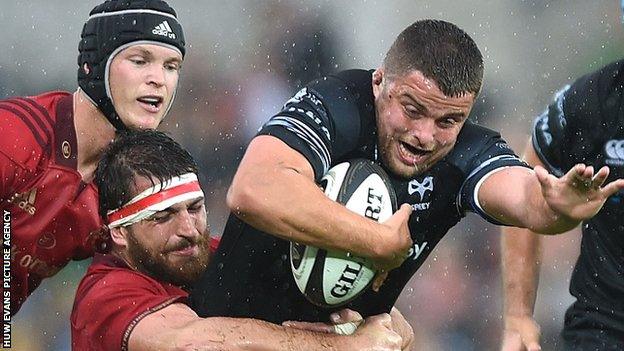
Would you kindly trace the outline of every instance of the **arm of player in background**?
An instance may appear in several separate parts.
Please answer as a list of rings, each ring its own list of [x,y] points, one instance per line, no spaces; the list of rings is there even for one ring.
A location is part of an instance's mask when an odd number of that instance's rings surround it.
[[[478,191],[479,203],[486,212],[501,222],[517,227],[528,228],[535,232],[543,234],[557,234],[569,231],[575,227],[583,220],[593,217],[602,207],[609,196],[624,188],[624,179],[618,179],[606,184],[604,184],[609,174],[609,168],[605,166],[595,173],[593,167],[577,164],[563,176],[559,178],[547,172],[543,167],[537,165],[534,171],[523,167],[512,167],[504,168],[492,174],[485,179]]]
[[[381,268],[390,269],[399,266],[405,258],[405,254],[412,245],[407,222],[412,209],[406,204],[387,221],[381,224],[356,214],[336,202],[330,200],[314,182],[314,173],[312,167],[306,158],[276,137],[261,135],[252,140],[239,166],[227,195],[227,203],[232,212],[249,224],[260,230],[273,234],[283,239],[326,249],[336,249],[349,252],[375,260]]]
[[[540,335],[540,328],[533,316],[537,289],[539,283],[540,263],[541,254],[540,249],[540,236],[527,229],[512,227],[503,227],[501,241],[502,276],[504,293],[504,327],[501,351],[533,351],[542,350],[539,343]],[[543,165],[530,142],[526,147],[523,157],[530,166]]]
[[[391,317],[386,314],[367,318],[363,326],[350,336],[314,332],[280,326],[259,320],[230,318],[224,317],[200,318],[187,306],[181,303],[175,303],[147,316],[140,320],[130,333],[128,351],[187,349],[208,350],[252,350],[263,351],[282,350],[286,351],[367,350],[399,350],[402,343],[401,337],[393,331]]]

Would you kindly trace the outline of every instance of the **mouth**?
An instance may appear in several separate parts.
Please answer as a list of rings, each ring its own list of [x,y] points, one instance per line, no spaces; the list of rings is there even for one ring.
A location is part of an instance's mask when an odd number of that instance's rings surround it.
[[[414,166],[422,162],[430,156],[434,152],[431,150],[426,150],[416,147],[404,142],[400,141],[398,143],[398,153],[401,160],[407,165]]]
[[[182,247],[178,248],[175,248],[169,251],[168,252],[168,253],[179,256],[195,256],[199,253],[199,249],[198,245],[194,244],[190,244],[192,245],[186,245]]]
[[[163,97],[155,95],[145,95],[147,96],[142,96],[136,99],[139,102],[143,108],[150,112],[155,113],[159,112],[162,106],[163,101]]]

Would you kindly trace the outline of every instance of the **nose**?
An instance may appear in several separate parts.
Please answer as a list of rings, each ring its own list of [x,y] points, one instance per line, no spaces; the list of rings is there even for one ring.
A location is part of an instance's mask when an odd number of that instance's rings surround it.
[[[152,63],[149,68],[146,76],[147,84],[156,86],[157,87],[163,86],[165,83],[165,68],[158,64]]]
[[[176,224],[176,235],[187,238],[191,239],[196,237],[200,235],[199,231],[196,225],[197,221],[196,217],[192,215],[186,210],[182,210],[177,213]]]
[[[435,137],[436,129],[435,120],[431,118],[420,118],[412,121],[409,126],[409,134],[415,138],[418,142],[419,146],[427,150],[431,150],[435,145]]]

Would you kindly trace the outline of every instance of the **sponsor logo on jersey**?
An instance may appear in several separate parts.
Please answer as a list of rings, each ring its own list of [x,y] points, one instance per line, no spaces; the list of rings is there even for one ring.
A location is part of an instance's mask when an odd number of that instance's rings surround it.
[[[152,32],[155,36],[156,35],[164,36],[169,38],[174,39],[176,38],[176,34],[175,34],[166,20],[153,28]]]
[[[556,108],[555,115],[559,124],[560,128],[565,128],[567,121],[564,113],[565,93],[570,89],[571,85],[567,85],[556,93],[555,98]]]
[[[434,189],[434,184],[432,176],[426,176],[421,182],[417,179],[411,180],[408,184],[408,194],[411,195],[418,194],[418,200],[420,202],[412,204],[413,209],[417,211],[421,210],[420,211],[429,209],[431,201],[425,201],[425,196],[426,198],[428,192],[432,193]]]
[[[618,140],[614,139],[608,141],[605,145],[604,149],[606,157],[605,163],[608,165],[619,166],[624,166],[624,140]]]
[[[428,242],[423,242],[422,244],[414,243],[413,247],[409,249],[407,258],[411,258],[413,261],[417,260],[427,246]]]
[[[36,207],[34,206],[37,194],[37,189],[33,188],[22,193],[17,193],[12,196],[8,201],[10,203],[16,204],[19,208],[23,210],[32,216],[36,211]]]
[[[30,273],[42,278],[50,277],[54,275],[61,270],[62,266],[56,266],[51,263],[37,257],[31,254],[26,254],[27,251],[20,248],[17,245],[13,244],[11,248],[11,262],[17,264],[22,267],[26,268]]]

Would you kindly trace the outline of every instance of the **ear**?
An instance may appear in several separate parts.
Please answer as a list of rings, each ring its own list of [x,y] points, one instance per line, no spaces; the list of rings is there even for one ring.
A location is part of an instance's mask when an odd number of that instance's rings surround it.
[[[122,227],[118,227],[110,229],[110,235],[112,240],[115,245],[123,247],[127,247],[127,239],[128,231],[126,228]]]
[[[373,94],[376,100],[379,96],[380,96],[383,89],[382,90],[382,86],[384,75],[384,73],[383,68],[380,67],[373,72],[372,82]]]
[[[82,67],[83,70],[85,74],[89,75],[90,73],[90,69],[87,63],[85,62]]]

